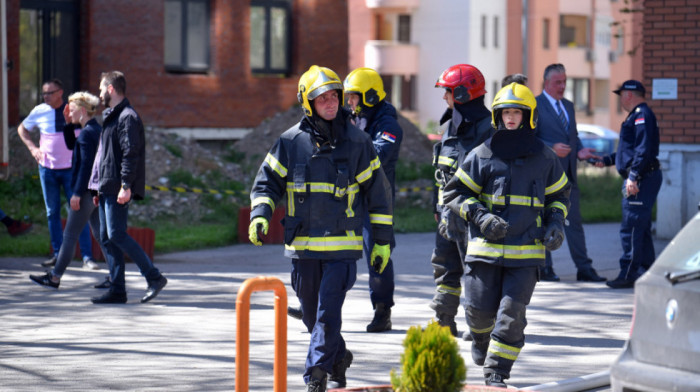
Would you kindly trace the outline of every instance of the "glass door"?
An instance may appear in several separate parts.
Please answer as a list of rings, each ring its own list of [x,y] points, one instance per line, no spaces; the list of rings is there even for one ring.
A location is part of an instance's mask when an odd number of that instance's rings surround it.
[[[20,14],[20,117],[24,119],[33,107],[42,102],[41,87],[44,82],[56,78],[63,81],[65,96],[79,89],[79,60],[78,39],[79,35],[78,20],[78,5],[76,0],[22,0]]]

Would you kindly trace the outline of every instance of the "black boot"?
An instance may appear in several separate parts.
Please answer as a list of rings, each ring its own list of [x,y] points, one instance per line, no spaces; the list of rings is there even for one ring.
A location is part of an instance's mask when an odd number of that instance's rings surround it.
[[[326,392],[327,375],[324,371],[317,367],[314,367],[312,370],[310,379],[306,386],[306,392]]]
[[[391,308],[386,307],[385,304],[377,303],[375,310],[374,317],[370,324],[367,325],[366,330],[373,333],[387,331],[392,329],[391,316]]]
[[[353,354],[347,349],[342,360],[333,365],[333,370],[328,379],[327,388],[342,388],[346,387],[347,383],[345,374],[348,367],[349,368],[352,362],[353,358]]]
[[[303,318],[303,313],[301,309],[301,307],[293,308],[295,307],[288,307],[287,312],[288,310],[288,315],[293,318],[300,320]]]
[[[504,380],[507,378],[500,374],[493,372],[495,373],[485,374],[485,385],[490,386],[492,386],[502,388],[507,388],[507,385]]]
[[[474,363],[479,366],[483,366],[484,365],[487,354],[489,343],[489,341],[478,343],[476,341],[472,341],[471,352]]]
[[[454,320],[454,315],[448,315],[444,313],[437,313],[436,315],[438,319],[438,321],[437,319],[439,325],[449,327],[451,334],[456,337],[458,336],[458,331],[456,325],[455,318]]]

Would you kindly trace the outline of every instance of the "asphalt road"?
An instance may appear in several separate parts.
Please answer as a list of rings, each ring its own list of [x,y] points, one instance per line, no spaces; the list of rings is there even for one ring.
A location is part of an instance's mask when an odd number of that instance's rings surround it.
[[[106,271],[83,271],[77,262],[67,271],[57,292],[30,283],[29,273],[42,273],[41,258],[0,258],[0,391],[232,391],[235,384],[236,324],[235,306],[238,289],[246,279],[258,276],[274,276],[286,284],[290,305],[299,304],[289,286],[290,262],[282,256],[282,245],[237,245],[218,249],[157,255],[154,262],[169,279],[169,284],[151,304],[138,303],[147,285],[133,263],[127,266],[128,303],[124,305],[92,305],[89,298],[102,293],[91,286],[104,278]],[[629,332],[633,303],[633,289],[611,290],[602,283],[576,283],[575,269],[565,246],[555,253],[555,271],[562,277],[562,283],[538,282],[528,313],[527,341],[508,381],[512,387],[523,388],[605,371],[617,356]],[[397,273],[392,332],[369,334],[364,329],[373,316],[367,288],[368,273],[363,260],[358,265],[358,280],[345,302],[343,334],[355,359],[347,374],[349,387],[388,384],[390,369],[398,369],[404,334],[413,325],[425,325],[434,315],[428,305],[435,289],[429,259],[434,241],[432,233],[398,235],[394,260]],[[261,292],[251,295],[250,391],[271,391],[274,335],[273,293]],[[620,250],[616,224],[585,225],[590,256],[601,275],[614,279]],[[309,337],[300,321],[289,318],[288,323],[288,391],[304,391],[303,371]],[[483,384],[482,369],[471,362],[470,342],[458,341],[468,368],[468,384]],[[464,313],[460,309],[458,327],[465,330]],[[658,241],[657,253],[666,243]],[[4,235],[0,240],[12,241]]]

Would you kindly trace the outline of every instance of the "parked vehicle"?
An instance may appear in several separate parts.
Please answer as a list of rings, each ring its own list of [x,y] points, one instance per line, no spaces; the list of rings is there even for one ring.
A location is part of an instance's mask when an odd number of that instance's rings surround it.
[[[596,152],[597,155],[608,155],[616,151],[619,138],[619,134],[607,128],[598,125],[590,124],[583,124],[577,123],[577,129],[580,140],[585,148],[593,148]]]
[[[611,368],[610,376],[612,392],[630,391],[668,391],[681,392],[700,391],[700,240],[700,211],[675,237],[664,250],[652,266],[635,284],[634,311],[630,335],[621,354]]]

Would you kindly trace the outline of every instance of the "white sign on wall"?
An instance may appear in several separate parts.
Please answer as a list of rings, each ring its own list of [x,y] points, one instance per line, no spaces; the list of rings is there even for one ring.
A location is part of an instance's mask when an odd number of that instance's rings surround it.
[[[659,100],[673,100],[677,99],[677,79],[673,78],[654,78],[652,86],[652,99]]]

